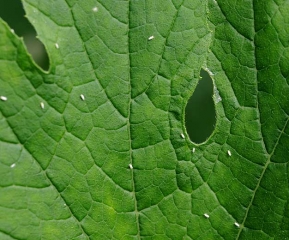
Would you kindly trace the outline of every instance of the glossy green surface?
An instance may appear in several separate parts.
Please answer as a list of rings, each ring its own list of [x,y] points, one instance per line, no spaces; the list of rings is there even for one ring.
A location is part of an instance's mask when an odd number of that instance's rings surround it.
[[[287,239],[289,235],[288,133],[289,89],[288,84],[289,2],[280,0],[232,1],[173,0],[87,1],[68,0],[48,1],[24,0],[24,7],[41,40],[46,47],[50,58],[50,69],[45,73],[33,63],[20,39],[12,33],[5,23],[0,22],[0,96],[5,96],[0,103],[0,238],[7,239]],[[203,145],[195,145],[188,139],[184,124],[184,114],[186,103],[197,85],[202,66],[210,73],[214,81],[214,97],[217,119],[215,132]]]

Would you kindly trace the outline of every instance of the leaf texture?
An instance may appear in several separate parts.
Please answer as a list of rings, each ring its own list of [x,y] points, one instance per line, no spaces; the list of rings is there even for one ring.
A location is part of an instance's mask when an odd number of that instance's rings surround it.
[[[289,97],[288,79],[289,67],[289,2],[285,0],[254,0],[250,1],[208,0],[133,0],[129,1],[111,0],[53,0],[47,1],[23,0],[28,17],[36,29],[50,56],[50,70],[46,72],[36,66],[27,53],[22,40],[13,34],[5,23],[0,22],[0,95],[8,98],[0,103],[0,239],[289,239],[289,204],[288,163],[289,129],[288,125]],[[198,145],[191,142],[184,126],[184,114],[186,103],[197,85],[201,68],[205,68],[211,75],[214,81],[217,120],[215,132],[204,144]]]

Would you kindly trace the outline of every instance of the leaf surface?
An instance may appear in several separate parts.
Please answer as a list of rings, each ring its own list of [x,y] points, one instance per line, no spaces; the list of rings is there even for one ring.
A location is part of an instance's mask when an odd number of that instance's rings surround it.
[[[86,1],[68,0],[48,1],[26,0],[23,3],[28,17],[36,29],[50,56],[50,68],[47,73],[36,67],[20,39],[12,33],[6,24],[0,21],[0,95],[8,98],[0,102],[0,239],[285,239],[289,238],[289,215],[288,152],[289,140],[288,114],[289,2],[284,0],[227,1],[176,0]],[[186,103],[196,87],[202,67],[209,71],[214,81],[217,122],[215,132],[204,144],[196,145],[189,140],[184,126],[184,114]]]

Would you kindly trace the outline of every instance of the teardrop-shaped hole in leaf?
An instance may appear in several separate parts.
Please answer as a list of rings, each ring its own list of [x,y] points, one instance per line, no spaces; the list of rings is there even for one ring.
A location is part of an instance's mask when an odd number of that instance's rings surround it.
[[[200,73],[201,77],[195,90],[193,94],[188,101],[185,111],[185,123],[188,135],[193,142],[198,144],[202,143],[208,139],[213,132],[215,127],[216,120],[216,116],[215,107],[213,99],[213,82],[210,76],[206,71],[202,69]]]
[[[26,46],[28,51],[32,56],[33,59],[42,69],[47,70],[49,69],[49,59],[45,48],[43,44],[36,37],[36,32],[34,28],[30,23],[27,18],[24,17],[25,13],[22,4],[20,0],[10,0],[8,1],[0,1],[0,17],[5,21],[18,36],[23,37]]]

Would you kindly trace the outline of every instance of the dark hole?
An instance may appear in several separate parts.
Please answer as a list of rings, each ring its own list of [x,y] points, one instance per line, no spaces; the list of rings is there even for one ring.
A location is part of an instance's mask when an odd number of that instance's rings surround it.
[[[213,83],[211,78],[207,72],[202,69],[201,72],[201,78],[193,94],[189,100],[185,110],[185,121],[187,132],[191,140],[196,143],[201,143],[205,141],[212,133],[214,131],[216,120],[215,106],[213,100]]]
[[[15,32],[18,36],[23,37],[28,51],[32,56],[34,60],[39,66],[45,70],[48,70],[49,66],[49,61],[48,56],[46,50],[44,46],[36,37],[36,32],[34,28],[27,19],[24,17],[25,13],[22,4],[20,0],[2,0],[0,3],[0,17],[9,24],[9,25]]]

